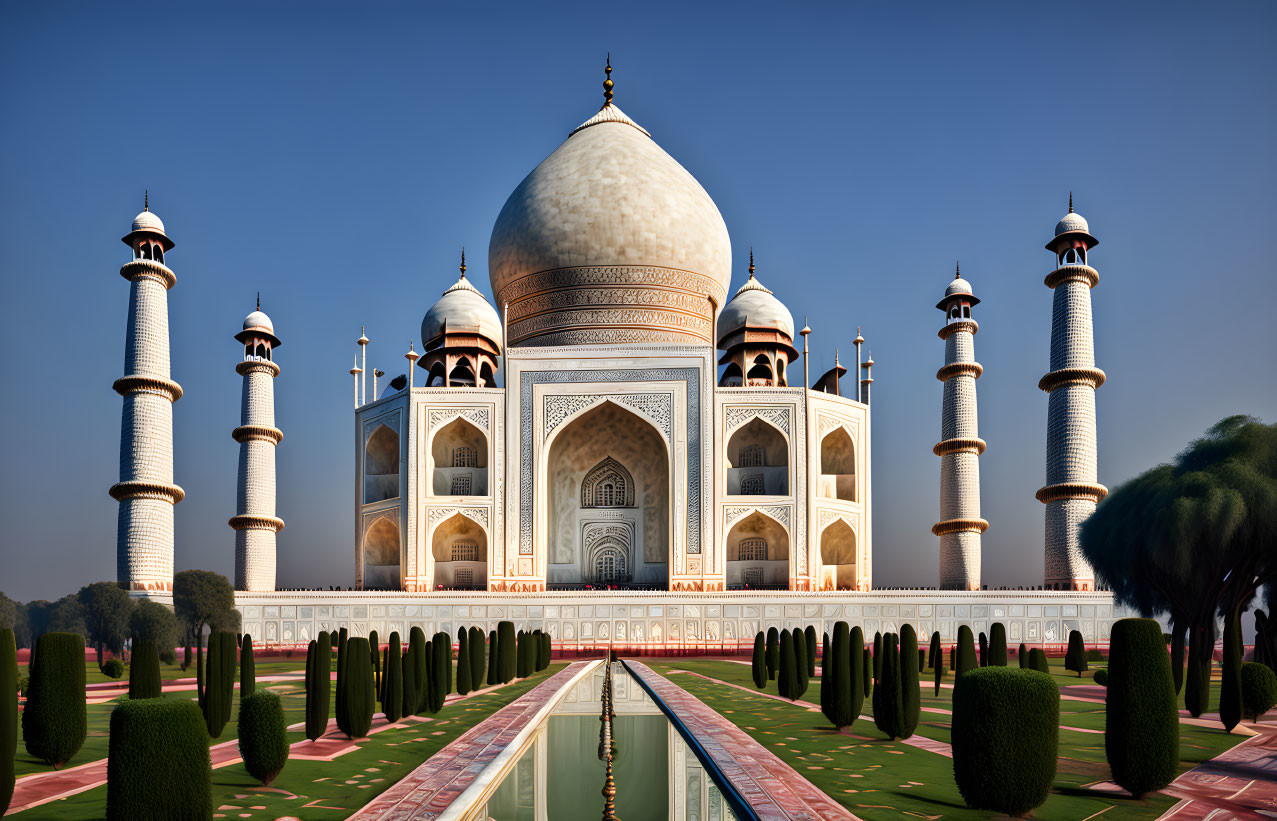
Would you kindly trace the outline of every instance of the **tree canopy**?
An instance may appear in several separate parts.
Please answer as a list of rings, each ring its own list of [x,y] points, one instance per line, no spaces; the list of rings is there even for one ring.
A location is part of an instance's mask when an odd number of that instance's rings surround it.
[[[237,631],[239,626],[239,615],[234,606],[234,590],[225,576],[211,571],[187,570],[175,574],[173,587],[174,607],[177,618],[191,639],[208,626],[215,630]]]
[[[108,650],[118,655],[128,637],[129,621],[135,603],[127,592],[114,582],[96,582],[81,588],[77,597],[84,610],[84,617],[89,639],[97,652],[99,663],[103,661],[103,653]]]
[[[158,650],[173,650],[178,636],[178,624],[174,612],[162,604],[143,598],[138,603],[129,620],[129,631],[133,641],[154,641]]]

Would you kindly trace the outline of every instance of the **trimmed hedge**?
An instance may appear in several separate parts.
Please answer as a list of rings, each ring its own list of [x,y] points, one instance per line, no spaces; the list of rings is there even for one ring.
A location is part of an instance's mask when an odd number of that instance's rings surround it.
[[[815,673],[817,646],[817,639],[815,627],[809,624],[804,631],[805,646],[807,662],[807,668],[806,675],[808,679],[815,677]]]
[[[804,631],[796,628],[792,632],[796,664],[797,684],[794,699],[801,698],[808,690],[810,681],[809,676],[809,663],[807,657],[807,644]]]
[[[917,634],[911,625],[905,624],[900,627],[900,681],[903,715],[901,738],[908,738],[913,735],[920,721],[920,669],[912,664],[915,658],[922,660],[922,654],[917,645]]]
[[[1008,666],[1008,654],[1005,625],[999,622],[995,622],[990,626],[989,643],[989,651],[988,666]]]
[[[1254,723],[1277,704],[1277,675],[1265,663],[1247,662],[1241,666],[1240,677],[1242,692],[1242,715]]]
[[[1104,668],[1100,668],[1095,671],[1093,675],[1093,682],[1100,686],[1107,686],[1108,678],[1108,671]]]
[[[312,741],[316,740],[326,732],[329,716],[331,692],[331,634],[327,631],[320,631],[317,641],[311,643],[307,661],[306,698],[306,737]]]
[[[484,631],[473,625],[469,630],[469,640],[468,644],[470,656],[468,662],[471,667],[471,682],[474,689],[479,689],[484,686],[485,672],[485,658],[486,652]]]
[[[11,628],[0,628],[0,817],[4,814],[11,801],[15,785],[15,764],[18,716],[18,683],[15,634]]]
[[[965,802],[972,808],[1020,816],[1043,803],[1049,795],[1056,769],[1059,726],[1059,692],[1051,676],[1037,672],[993,666],[970,670],[957,679],[954,691],[951,739],[955,780]]]
[[[1032,648],[1028,655],[1027,668],[1033,670],[1044,673],[1050,674],[1049,662],[1044,649],[1040,648]]]
[[[780,641],[778,629],[775,626],[768,629],[766,637],[765,658],[767,671],[769,680],[776,680],[780,663]]]
[[[491,630],[488,634],[486,681],[487,686],[493,686],[499,683],[498,658],[498,634],[496,630]]]
[[[1079,679],[1083,673],[1089,669],[1086,651],[1082,634],[1076,630],[1071,630],[1069,636],[1069,641],[1065,661],[1065,670],[1077,672]]]
[[[989,666],[989,647],[988,638],[982,630],[978,636],[978,661],[980,667]]]
[[[230,720],[236,674],[236,662],[237,650],[234,633],[227,631],[216,631],[210,635],[206,662],[205,693],[203,708],[208,735],[212,738],[219,737]]]
[[[462,627],[458,629],[457,674],[457,694],[466,695],[472,690],[469,642],[469,633],[466,628]]]
[[[87,735],[86,684],[84,660],[84,638],[78,634],[54,632],[39,637],[30,667],[30,677],[26,692],[27,700],[22,713],[22,725],[25,748],[35,758],[59,769],[79,751]]]
[[[241,640],[240,649],[240,696],[241,700],[255,692],[255,663],[253,655],[253,646],[250,634],[244,634]]]
[[[359,637],[348,637],[345,652],[346,672],[342,695],[346,703],[345,710],[347,725],[346,732],[350,738],[362,738],[368,735],[375,707],[375,688],[373,680],[371,660],[371,649],[367,638]]]
[[[107,775],[106,818],[133,821],[145,819],[211,819],[213,810],[210,755],[204,717],[195,701],[184,699],[144,699],[123,701],[111,712]]]
[[[793,637],[789,630],[782,630],[779,635],[780,647],[780,665],[777,675],[777,687],[780,695],[793,701],[798,698],[799,679],[798,664]]]
[[[541,662],[541,670],[547,669],[552,660],[552,636],[547,632],[541,632],[542,647]]]
[[[755,639],[751,664],[751,669],[753,680],[757,688],[765,689],[767,682],[767,674],[765,662],[765,640],[763,632],[759,630]],[[822,692],[824,687],[822,682]]]
[[[1018,647],[1017,655],[1018,665],[1020,669],[1028,669],[1028,652],[1025,645],[1022,641]]]
[[[424,630],[415,626],[410,629],[408,650],[401,661],[403,701],[401,715],[406,716],[417,714],[421,710],[426,698],[425,686],[427,674],[422,662],[425,650],[425,641]]]
[[[941,689],[941,683],[943,679],[945,667],[939,632],[937,631],[932,633],[932,639],[930,647],[930,663],[933,669],[934,685],[934,696],[938,697]]]
[[[837,728],[850,726],[854,720],[851,710],[852,690],[851,692],[850,642],[847,623],[839,620],[835,625],[829,653],[822,659],[822,714]],[[765,678],[759,685],[760,689],[766,685]],[[756,638],[756,654],[759,643]],[[759,633],[760,640],[763,633]]]
[[[250,775],[268,787],[283,769],[289,757],[286,723],[279,696],[268,689],[241,697],[237,722],[238,747],[246,769]]]
[[[965,673],[979,668],[976,656],[973,633],[969,625],[960,625],[958,629],[956,653],[954,665],[955,679],[959,678]]]
[[[531,666],[529,660],[529,651],[527,636],[523,630],[516,633],[515,644],[516,668],[516,678],[524,678],[531,674]]]
[[[125,671],[125,667],[122,661],[116,658],[112,658],[105,661],[100,668],[101,672],[109,678],[118,680],[122,677]]]
[[[879,667],[880,677],[873,693],[873,710],[875,724],[880,731],[890,739],[903,738],[904,714],[900,652],[897,635],[893,633],[887,633],[881,637]]]
[[[500,683],[505,684],[514,679],[517,671],[516,661],[516,635],[513,621],[501,621],[498,626],[497,635],[498,639],[496,653],[498,657],[497,669]]]
[[[404,672],[403,655],[399,633],[395,631],[390,634],[385,667],[383,674],[383,686],[384,690],[382,700],[383,712],[388,722],[393,724],[403,716],[403,700]]]
[[[448,691],[448,674],[451,664],[451,637],[446,633],[439,633],[431,640],[432,660],[430,669],[429,694],[429,701],[428,708],[430,713],[436,713],[442,708]]]
[[[1138,798],[1163,788],[1176,778],[1179,759],[1179,719],[1168,655],[1159,624],[1151,619],[1126,618],[1114,623],[1111,634],[1106,701],[1105,749],[1114,782]]]
[[[162,687],[159,663],[159,653],[155,640],[134,640],[131,661],[129,669],[129,699],[159,698],[162,694]]]

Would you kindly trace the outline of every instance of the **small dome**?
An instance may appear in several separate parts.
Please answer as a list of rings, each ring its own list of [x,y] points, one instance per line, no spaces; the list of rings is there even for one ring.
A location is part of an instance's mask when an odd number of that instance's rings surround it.
[[[1066,233],[1080,232],[1089,234],[1089,227],[1087,221],[1079,214],[1075,212],[1069,212],[1056,224],[1054,232],[1055,236],[1059,236]]]
[[[791,313],[779,299],[757,279],[751,275],[722,310],[718,319],[718,335],[720,344],[727,336],[744,328],[777,330],[784,334],[792,341],[794,337],[794,321]]]
[[[165,229],[164,224],[158,216],[148,210],[144,210],[135,217],[132,223],[132,232],[145,231],[150,231],[165,234]]]
[[[247,331],[254,330],[260,330],[272,335],[274,334],[273,324],[268,315],[259,310],[255,310],[246,317],[243,324],[243,330]]]
[[[421,338],[427,350],[431,349],[431,343],[446,332],[453,333],[475,333],[488,339],[500,350],[502,346],[502,329],[500,317],[493,307],[463,274],[456,283],[446,290],[438,301],[428,311],[421,323]]]
[[[945,291],[945,296],[948,297],[956,295],[970,295],[973,293],[970,283],[959,276],[950,282]]]

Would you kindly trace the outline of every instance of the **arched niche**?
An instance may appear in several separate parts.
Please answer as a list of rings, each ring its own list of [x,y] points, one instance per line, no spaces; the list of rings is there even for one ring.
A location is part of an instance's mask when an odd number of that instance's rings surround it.
[[[401,588],[400,575],[401,560],[400,531],[397,522],[391,516],[380,516],[367,526],[363,542],[363,585],[365,589],[378,589],[397,590]]]
[[[820,468],[817,491],[818,496],[853,502],[857,501],[857,493],[855,447],[850,435],[844,427],[838,426],[821,440],[819,452]]]
[[[729,439],[727,445],[727,495],[789,495],[788,444],[780,431],[770,424],[756,417],[738,429]]]
[[[821,562],[827,571],[832,572],[832,579],[834,587],[839,590],[857,590],[858,553],[856,533],[842,518],[835,520],[822,531],[820,537],[820,548]]]
[[[427,387],[444,387],[446,382],[446,369],[442,362],[436,362],[431,367],[428,373],[426,383]]]
[[[368,504],[398,497],[400,495],[399,486],[400,452],[399,434],[388,425],[383,423],[378,425],[365,443],[364,476],[364,503]]]
[[[480,371],[480,386],[486,388],[493,388],[497,387],[495,375],[492,364],[486,361],[482,365]]]
[[[475,372],[469,360],[464,358],[458,360],[449,375],[448,381],[451,386],[471,387],[475,386]]]
[[[726,581],[728,589],[788,588],[790,535],[778,521],[756,510],[734,525],[728,533],[726,544]]]
[[[488,544],[487,535],[481,526],[470,517],[457,513],[440,523],[433,532],[431,549],[434,562],[434,586],[452,589],[486,589]]]
[[[773,382],[773,373],[771,361],[767,355],[761,354],[754,358],[747,375],[747,384],[753,386],[771,386]]]
[[[730,362],[724,369],[719,382],[719,387],[739,387],[743,385],[743,380],[740,366],[735,362]]]
[[[488,444],[486,435],[477,427],[465,419],[458,417],[437,431],[433,437],[431,451],[433,466],[432,489],[434,496],[488,496]]]
[[[608,400],[562,425],[550,443],[545,468],[548,539],[547,581],[551,586],[568,587],[598,584],[599,572],[617,572],[606,584],[667,588],[670,547],[670,463],[666,442],[651,422]],[[619,567],[623,560],[624,573],[608,569]]]

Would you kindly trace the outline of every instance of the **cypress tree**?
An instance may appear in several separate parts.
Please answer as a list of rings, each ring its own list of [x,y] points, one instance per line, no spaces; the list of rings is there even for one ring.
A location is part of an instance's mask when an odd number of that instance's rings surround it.
[[[943,651],[940,641],[940,633],[937,631],[932,633],[932,639],[930,649],[934,683],[934,690],[933,695],[938,698],[941,687],[941,684],[944,676],[945,668],[943,657]]]
[[[422,684],[423,688],[420,695],[420,703],[416,714],[423,715],[430,713],[431,695],[431,688],[436,686],[434,672],[434,645],[435,637],[433,636],[423,645],[421,666],[420,668],[423,672]]]
[[[1243,650],[1240,621],[1237,612],[1235,611],[1226,619],[1223,640],[1222,677],[1220,699],[1220,719],[1228,733],[1241,721],[1242,703],[1241,670]]]
[[[375,709],[373,676],[371,660],[371,649],[367,638],[357,637],[348,637],[345,655],[346,668],[343,695],[347,702],[345,710],[347,725],[346,733],[351,739],[367,737],[372,718]]]
[[[438,635],[443,641],[446,648],[446,658],[448,663],[445,666],[445,675],[443,692],[445,696],[453,692],[453,651],[451,635],[446,632],[440,632]]]
[[[252,777],[267,786],[279,775],[288,760],[290,748],[287,738],[286,722],[279,696],[270,690],[264,690],[241,698],[237,721],[238,745],[245,768]]]
[[[157,698],[162,695],[162,689],[158,650],[155,640],[134,640],[130,664],[129,695],[130,700]],[[4,639],[0,634],[0,644]]]
[[[27,700],[22,713],[22,730],[26,750],[34,757],[59,769],[79,751],[87,735],[87,718],[83,637],[79,634],[55,632],[42,634],[36,642],[36,650],[29,666],[29,681],[26,693]]]
[[[897,634],[889,633],[882,637],[880,668],[880,677],[874,692],[874,717],[876,726],[890,739],[903,738],[904,713],[900,655]]]
[[[515,631],[513,621],[503,621],[498,624],[497,636],[498,640],[496,652],[498,656],[498,669],[500,684],[508,683],[515,677],[517,668],[516,664]]]
[[[778,691],[780,695],[791,700],[796,700],[799,685],[797,663],[793,638],[790,630],[781,630],[779,634],[780,652],[780,665],[777,676]]]
[[[1008,663],[1008,658],[1005,625],[999,622],[991,624],[990,633],[989,665],[1006,667]]]
[[[381,651],[381,657],[380,668],[382,672],[378,687],[377,699],[383,706],[383,712],[385,712],[386,695],[385,694],[387,677],[390,671],[390,661],[389,646]],[[400,702],[402,701],[402,685],[400,688]],[[397,708],[402,709],[402,703],[400,703]]]
[[[950,671],[956,670],[957,643],[950,648],[949,654],[948,667]]]
[[[850,695],[850,718],[849,725],[861,716],[864,701],[868,692],[871,665],[864,647],[864,637],[862,629],[858,626],[850,630],[847,658],[847,678]]]
[[[196,633],[196,660],[195,664],[197,671],[197,702],[202,712],[203,708],[205,695],[205,674],[203,652],[203,638],[202,629]]]
[[[754,682],[758,689],[765,689],[767,682],[767,673],[765,663],[765,641],[763,632],[759,630],[755,639],[751,664],[751,669]],[[822,692],[823,690],[823,678],[822,680]]]
[[[873,644],[872,667],[872,678],[875,685],[881,680],[881,669],[882,633],[879,631],[875,633]]]
[[[872,676],[873,662],[869,647],[862,645],[862,698],[866,698],[870,696],[872,692],[873,686]]]
[[[241,701],[255,691],[255,666],[251,636],[244,633],[240,648],[240,695]]]
[[[804,631],[795,628],[792,632],[796,665],[797,685],[793,695],[793,699],[801,698],[806,692],[809,686],[809,667],[807,657],[807,644]]]
[[[471,682],[474,689],[479,689],[484,686],[485,666],[485,639],[483,631],[476,626],[472,626],[469,631],[469,645],[471,672]]]
[[[498,668],[498,633],[496,629],[489,631],[488,636],[486,683],[489,686],[494,686],[500,683],[500,674]]]
[[[777,627],[772,627],[767,630],[766,647],[766,663],[769,680],[775,680],[777,676],[777,672],[780,662],[780,646],[779,633]]]
[[[1068,647],[1065,662],[1065,669],[1077,672],[1079,678],[1089,667],[1086,657],[1086,653],[1082,634],[1076,630],[1072,630],[1069,635]]]
[[[370,660],[373,673],[374,689],[374,694],[380,694],[380,683],[381,675],[380,658],[381,658],[379,637],[376,630],[371,630],[368,637],[370,653]]]
[[[1159,625],[1154,619],[1120,619],[1112,626],[1105,710],[1105,749],[1114,782],[1137,798],[1164,788],[1176,777],[1179,759],[1179,720],[1168,656]]]
[[[523,678],[530,674],[530,670],[528,660],[528,646],[524,631],[521,630],[516,632],[515,645],[516,667],[516,678]]]
[[[382,698],[383,711],[388,722],[395,723],[402,717],[403,691],[404,682],[401,641],[398,631],[393,631],[389,638],[389,645],[386,652],[386,663],[383,673],[383,686],[384,690]]]
[[[321,631],[317,640],[310,643],[307,658],[306,693],[306,737],[313,742],[326,732],[329,715],[329,704],[331,692],[331,651],[330,634],[326,631]]]
[[[1028,665],[1027,652],[1026,646],[1022,641],[1018,647],[1017,655],[1018,665],[1020,669],[1027,669]]]
[[[542,669],[548,668],[552,660],[552,636],[547,632],[542,632],[543,651],[542,660],[543,660]]]
[[[442,709],[448,691],[447,684],[448,672],[451,665],[451,637],[445,633],[439,633],[433,641],[433,662],[431,666],[430,697],[429,711],[433,714]]]
[[[409,666],[412,673],[413,681],[411,693],[412,699],[404,709],[404,715],[423,714],[428,698],[428,690],[427,686],[429,674],[427,656],[427,641],[423,629],[419,626],[413,626],[410,631],[409,640],[409,653],[412,657]],[[405,695],[409,692],[407,680],[405,678]]]
[[[919,648],[917,652],[918,662],[918,673],[920,674],[924,672],[926,668],[926,655],[927,651]]]
[[[1050,674],[1049,663],[1044,649],[1040,648],[1032,648],[1029,653],[1028,664],[1028,668],[1034,670],[1044,673]]]
[[[821,654],[820,658],[822,667],[827,659],[829,658],[830,650],[830,636],[828,632],[823,632]]]
[[[919,669],[914,667],[912,663],[915,658],[921,661],[922,653],[917,646],[917,635],[911,625],[905,624],[901,626],[900,641],[900,653],[901,659],[900,674],[903,720],[901,727],[901,738],[908,738],[913,735],[920,721],[920,694]]]
[[[14,631],[10,628],[0,628],[0,817],[4,814],[11,801],[15,785],[15,765],[18,717],[17,706],[17,651]],[[158,665],[158,655],[151,641],[152,651],[156,653],[156,660]],[[132,674],[130,684],[132,690]]]
[[[815,677],[816,655],[817,646],[816,641],[816,631],[813,625],[808,625],[804,631],[804,636],[806,643],[807,672],[806,674],[808,679]]]
[[[469,633],[464,627],[459,629],[458,634],[457,669],[457,694],[466,695],[472,690],[470,672]]]
[[[412,650],[411,643],[400,659],[402,700],[401,716],[405,717],[415,714],[418,708],[419,700],[419,694],[415,687],[417,679],[417,654]]]
[[[1185,637],[1186,630],[1173,628],[1170,654],[1173,679],[1177,696],[1181,691],[1184,683]],[[1256,647],[1260,646],[1259,638],[1262,634],[1259,629],[1262,611],[1257,611],[1256,616],[1257,634]],[[1266,660],[1271,668],[1274,661]]]
[[[990,666],[988,661],[989,655],[988,638],[982,630],[978,636],[978,658],[980,667]]]
[[[846,622],[839,621],[835,624],[833,637],[829,651],[822,660],[822,714],[837,728],[849,726],[855,718],[851,714],[851,690],[849,657],[850,643]],[[755,645],[756,655],[762,636],[761,631]],[[765,681],[760,687],[765,686]]]
[[[977,668],[977,661],[972,631],[968,625],[960,625],[958,631],[958,639],[955,669],[955,678],[959,678],[964,672]]]
[[[227,631],[216,631],[210,635],[205,680],[205,696],[203,708],[208,733],[211,738],[219,738],[230,718],[236,672],[236,658],[235,633]]]
[[[349,735],[350,730],[345,693],[346,680],[346,657],[348,646],[348,638],[347,628],[341,627],[338,636],[334,712],[338,730]]]

